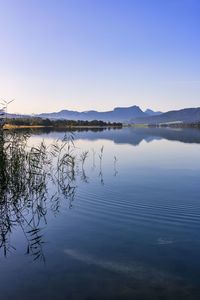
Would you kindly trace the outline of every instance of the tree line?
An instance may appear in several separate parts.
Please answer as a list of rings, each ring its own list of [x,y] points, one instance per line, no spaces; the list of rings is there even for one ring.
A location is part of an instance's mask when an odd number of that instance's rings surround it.
[[[6,124],[17,126],[35,126],[54,127],[75,127],[84,126],[103,127],[122,127],[122,123],[118,122],[106,122],[99,120],[86,121],[80,120],[63,120],[59,119],[57,120],[43,119],[38,117],[35,117],[31,118],[9,118],[6,120]]]

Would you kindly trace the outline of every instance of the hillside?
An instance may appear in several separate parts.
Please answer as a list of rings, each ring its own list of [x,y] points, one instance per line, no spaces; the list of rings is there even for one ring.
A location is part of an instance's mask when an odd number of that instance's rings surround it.
[[[89,120],[87,121],[96,120],[100,120],[108,122],[124,122],[133,118],[137,118],[146,117],[148,116],[148,114],[144,112],[137,106],[133,106],[129,107],[119,107],[115,108],[111,111],[101,112],[90,110],[92,111],[79,112],[77,111],[63,110],[59,112],[49,113],[45,113],[38,115],[38,116],[42,118],[57,119],[61,119],[80,120]]]
[[[173,111],[166,112],[156,116],[151,116],[139,118],[133,118],[131,119],[131,123],[140,124],[155,124],[164,123],[175,122],[192,123],[199,122],[200,120],[200,107],[196,108],[189,108]]]

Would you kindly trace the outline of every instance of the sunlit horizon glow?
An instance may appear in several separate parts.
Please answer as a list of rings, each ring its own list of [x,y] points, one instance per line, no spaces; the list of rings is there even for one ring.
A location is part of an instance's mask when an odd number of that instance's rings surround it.
[[[115,107],[128,107],[136,104],[143,110],[149,108],[163,111],[200,106],[200,37],[199,33],[200,23],[200,2],[196,0],[171,0],[167,1],[151,0],[95,0],[58,0],[27,1],[23,0],[0,0],[0,35],[1,39],[0,58],[0,97],[7,100],[16,99],[9,107],[9,112],[26,114],[59,111],[65,109],[83,111],[91,110],[106,111],[111,110]]]

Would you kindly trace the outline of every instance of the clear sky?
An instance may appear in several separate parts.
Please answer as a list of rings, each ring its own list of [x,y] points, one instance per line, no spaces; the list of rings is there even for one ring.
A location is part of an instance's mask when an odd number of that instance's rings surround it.
[[[185,107],[200,106],[200,0],[194,0],[0,0],[0,97],[9,100],[15,97],[15,101],[9,109],[13,112],[30,113],[58,111],[62,109],[88,110],[95,109],[102,111],[111,109],[116,106],[124,106],[139,105],[142,109],[151,108],[164,111]]]

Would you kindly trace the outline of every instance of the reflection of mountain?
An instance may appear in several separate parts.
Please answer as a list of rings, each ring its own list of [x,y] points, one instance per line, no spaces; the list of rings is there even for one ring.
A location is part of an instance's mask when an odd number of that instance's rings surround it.
[[[147,143],[155,140],[164,139],[173,141],[177,141],[185,143],[200,143],[200,130],[198,129],[187,128],[185,129],[160,128],[133,128],[127,127],[129,128],[117,129],[106,129],[94,130],[90,129],[84,130],[76,130],[74,138],[79,139],[96,140],[100,139],[110,140],[117,144],[124,144],[139,145],[144,139]],[[63,132],[53,131],[40,131],[40,134],[44,135],[44,137],[48,138],[63,138]],[[35,133],[38,134],[37,130]]]

